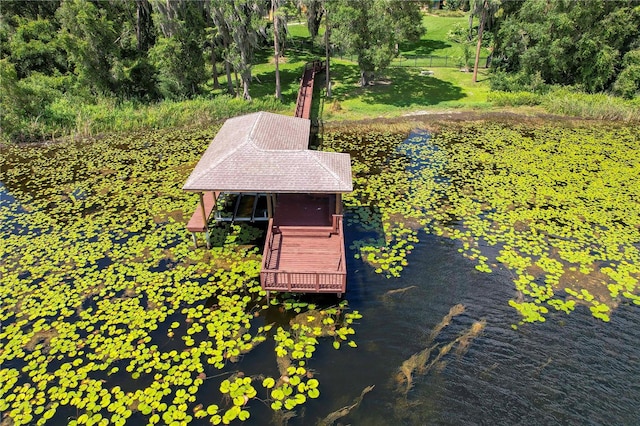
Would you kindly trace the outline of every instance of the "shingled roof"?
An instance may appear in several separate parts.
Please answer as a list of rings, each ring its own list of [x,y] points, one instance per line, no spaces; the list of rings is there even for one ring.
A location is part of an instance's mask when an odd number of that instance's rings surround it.
[[[352,191],[351,167],[349,154],[315,151],[307,149],[310,131],[310,120],[265,112],[259,112],[229,119],[225,122],[199,161],[184,185],[183,190],[190,191],[253,192],[288,193],[342,193]]]

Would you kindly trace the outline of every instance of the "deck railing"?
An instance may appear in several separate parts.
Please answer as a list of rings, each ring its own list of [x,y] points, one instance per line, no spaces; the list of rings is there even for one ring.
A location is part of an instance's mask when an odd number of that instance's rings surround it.
[[[335,293],[342,294],[346,292],[346,260],[344,246],[344,241],[340,245],[340,251],[338,255],[338,262],[334,271],[330,272],[325,270],[321,271],[289,271],[282,269],[269,269],[274,251],[274,240],[276,233],[273,232],[275,229],[272,218],[269,223],[263,256],[260,275],[262,288],[267,291],[275,291],[321,293]],[[334,215],[334,223],[336,232],[342,240],[344,237],[342,215]]]

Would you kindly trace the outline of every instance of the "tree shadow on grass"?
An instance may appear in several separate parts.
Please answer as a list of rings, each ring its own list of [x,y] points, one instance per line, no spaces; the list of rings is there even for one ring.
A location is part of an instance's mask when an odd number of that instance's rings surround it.
[[[353,91],[356,84],[358,83],[360,76],[359,67],[355,64],[343,64],[334,62],[330,64],[330,77],[333,82],[340,82],[340,84],[332,88],[332,95],[339,98],[348,98]]]
[[[386,78],[373,85],[364,88],[357,86],[359,71],[357,65],[349,65],[337,64],[332,66],[332,71],[333,80],[337,79],[343,83],[333,91],[334,96],[342,100],[359,98],[368,103],[390,105],[398,107],[407,107],[413,105],[435,105],[442,102],[463,99],[465,95],[462,88],[451,83],[432,76],[421,75],[417,69],[397,68],[388,68]]]
[[[462,88],[447,81],[444,81],[432,76],[421,75],[418,71],[409,70],[405,68],[391,68],[388,73],[388,79],[382,84],[377,84],[363,89],[362,97],[367,102],[397,106],[398,107],[405,107],[413,105],[433,105],[447,101],[459,100],[465,97]]]
[[[408,57],[421,56],[425,56],[432,55],[434,51],[446,49],[452,46],[450,43],[448,43],[438,40],[421,40],[417,42],[412,42],[404,43],[400,44],[399,49],[403,56]]]
[[[280,76],[282,100],[283,103],[296,103],[303,67],[292,68],[280,68]],[[271,71],[253,74],[260,81],[255,81],[251,88],[251,96],[258,98],[270,95],[275,96],[275,69]]]

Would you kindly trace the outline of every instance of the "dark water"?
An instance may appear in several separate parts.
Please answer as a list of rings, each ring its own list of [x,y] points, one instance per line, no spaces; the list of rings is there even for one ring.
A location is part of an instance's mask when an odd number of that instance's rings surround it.
[[[608,324],[593,318],[587,308],[579,308],[570,315],[560,314],[550,315],[547,322],[521,326],[516,331],[512,327],[520,318],[506,303],[514,294],[509,272],[499,270],[491,274],[481,273],[458,253],[453,242],[422,234],[422,241],[409,257],[410,265],[399,279],[387,279],[375,274],[369,267],[356,260],[351,260],[347,297],[352,307],[365,315],[356,329],[359,349],[334,351],[323,344],[313,361],[321,382],[322,394],[318,401],[309,404],[303,418],[292,423],[312,424],[330,412],[352,404],[366,386],[375,385],[375,389],[364,396],[361,406],[339,421],[344,424],[365,425],[407,424],[462,425],[547,425],[551,424],[640,425],[640,309],[632,306],[620,306]],[[466,353],[457,355],[452,351],[441,359],[447,363],[442,369],[415,378],[414,386],[405,398],[396,391],[395,375],[404,360],[427,346],[430,331],[454,305],[460,303],[466,307],[465,312],[455,318],[436,338],[435,343],[446,344],[468,329],[475,320],[486,319],[486,328],[470,345]],[[387,290],[417,286],[401,294],[383,297]]]

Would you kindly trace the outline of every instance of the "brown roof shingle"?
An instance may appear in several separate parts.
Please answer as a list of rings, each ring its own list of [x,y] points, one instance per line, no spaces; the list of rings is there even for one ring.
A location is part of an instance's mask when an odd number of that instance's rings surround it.
[[[230,119],[226,121],[199,161],[184,185],[183,190],[190,191],[252,192],[309,193],[339,193],[352,191],[351,167],[349,154],[307,150],[310,128],[310,120],[265,112],[258,112]]]

